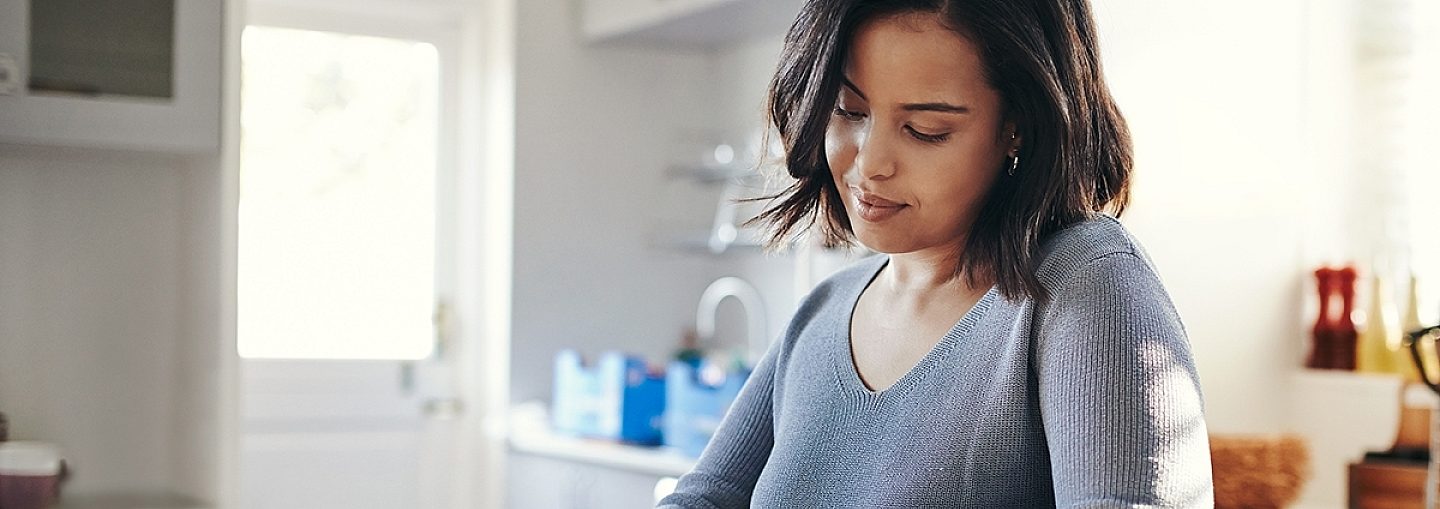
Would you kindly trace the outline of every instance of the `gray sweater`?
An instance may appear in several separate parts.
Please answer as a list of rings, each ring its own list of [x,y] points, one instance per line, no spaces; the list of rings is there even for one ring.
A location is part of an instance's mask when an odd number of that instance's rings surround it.
[[[1054,298],[1049,304],[1005,299],[994,286],[905,376],[883,391],[871,391],[861,381],[849,354],[849,319],[861,292],[889,260],[885,254],[867,258],[823,281],[803,301],[784,334],[765,354],[692,471],[681,477],[674,493],[661,500],[659,508],[946,508],[1057,507],[1077,508],[1212,507],[1213,496],[1207,431],[1200,388],[1184,326],[1147,255],[1117,219],[1102,214],[1049,236],[1042,246],[1038,277]]]

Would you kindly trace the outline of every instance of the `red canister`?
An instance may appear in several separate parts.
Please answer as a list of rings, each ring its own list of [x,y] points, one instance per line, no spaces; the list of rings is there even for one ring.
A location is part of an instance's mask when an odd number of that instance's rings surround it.
[[[1314,369],[1354,370],[1356,366],[1356,351],[1357,329],[1351,317],[1354,301],[1356,270],[1348,266],[1343,268],[1322,267],[1314,271],[1319,299],[1319,310],[1312,332],[1312,341],[1306,363],[1307,367]]]
[[[62,474],[62,460],[57,448],[47,442],[0,442],[0,509],[48,509],[58,504],[59,490]]]

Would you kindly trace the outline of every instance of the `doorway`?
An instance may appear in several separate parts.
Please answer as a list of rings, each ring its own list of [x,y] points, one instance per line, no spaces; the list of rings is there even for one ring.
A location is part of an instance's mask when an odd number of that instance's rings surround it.
[[[241,358],[240,495],[242,509],[456,507],[465,425],[454,303],[457,275],[456,103],[458,87],[454,27],[408,20],[402,23],[356,12],[312,12],[255,6],[241,37],[241,71],[237,342]]]

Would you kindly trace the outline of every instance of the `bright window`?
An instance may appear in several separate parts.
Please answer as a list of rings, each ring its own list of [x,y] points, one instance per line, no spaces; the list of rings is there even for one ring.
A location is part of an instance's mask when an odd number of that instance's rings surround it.
[[[1409,194],[1406,204],[1410,207],[1409,235],[1415,269],[1428,280],[1430,295],[1440,292],[1440,197],[1440,137],[1440,89],[1440,41],[1440,3],[1432,0],[1418,0],[1413,3],[1412,23],[1413,49],[1409,59],[1409,72],[1403,86],[1404,102],[1400,107],[1406,114],[1399,141],[1402,151],[1401,157],[1408,180],[1405,184]],[[1440,302],[1432,301],[1424,305],[1422,316],[1431,312]]]
[[[435,46],[424,42],[250,25],[242,35],[241,148],[238,283],[238,347],[245,358],[419,359],[430,355],[434,345],[432,310],[435,302],[436,204],[439,59]]]

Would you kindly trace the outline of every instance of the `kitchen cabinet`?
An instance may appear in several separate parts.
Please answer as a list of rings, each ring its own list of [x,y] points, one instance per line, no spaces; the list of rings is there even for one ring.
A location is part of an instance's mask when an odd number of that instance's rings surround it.
[[[222,14],[222,0],[138,0],[123,2],[90,2],[83,0],[0,0],[0,143],[128,149],[157,152],[203,154],[218,153],[220,141]]]
[[[509,499],[507,507],[515,509],[533,508],[578,509],[641,509],[655,506],[654,488],[662,476],[524,453],[513,453],[509,461],[508,488]]]
[[[592,42],[654,44],[676,47],[712,48],[749,37],[785,33],[801,6],[800,0],[585,0],[581,2],[583,35]]]
[[[1347,495],[1349,507],[1365,508],[1388,507],[1425,507],[1425,486],[1428,473],[1424,462],[1387,464],[1383,462],[1350,463],[1347,472],[1348,482]]]
[[[1367,451],[1389,450],[1394,443],[1401,420],[1401,400],[1408,395],[1433,402],[1433,395],[1423,386],[1406,387],[1398,376],[1373,374],[1334,370],[1305,370],[1292,372],[1285,381],[1289,390],[1287,431],[1304,439],[1308,445],[1311,474],[1303,486],[1297,507],[1343,507],[1347,498],[1347,466],[1361,459]]]
[[[677,478],[694,467],[694,459],[667,448],[641,447],[562,435],[552,431],[541,407],[520,405],[511,416],[507,486],[508,500],[507,507],[515,509],[542,508],[571,509],[632,509],[654,507],[656,484],[666,478]]]

